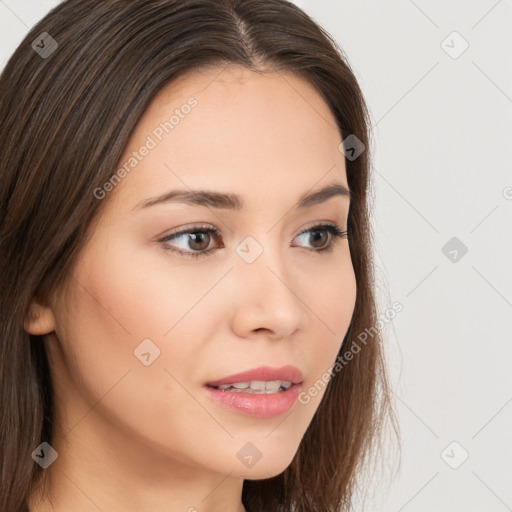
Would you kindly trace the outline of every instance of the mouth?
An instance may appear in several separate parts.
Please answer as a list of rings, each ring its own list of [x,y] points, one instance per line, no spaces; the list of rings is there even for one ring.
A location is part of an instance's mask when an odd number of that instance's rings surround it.
[[[288,366],[277,368],[264,366],[258,368],[219,379],[205,384],[204,389],[207,395],[219,405],[245,415],[260,418],[270,418],[278,416],[289,410],[296,402],[302,387],[303,375],[295,366]]]

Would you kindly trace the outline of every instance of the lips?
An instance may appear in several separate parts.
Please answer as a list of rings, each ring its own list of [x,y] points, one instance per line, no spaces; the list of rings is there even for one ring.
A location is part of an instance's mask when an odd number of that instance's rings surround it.
[[[294,384],[300,384],[303,380],[303,376],[301,371],[293,365],[289,365],[278,368],[275,368],[267,366],[263,366],[246,371],[231,375],[204,384],[209,387],[215,387],[237,383],[255,381],[288,381]]]
[[[203,386],[204,393],[218,405],[236,413],[260,419],[268,419],[275,418],[287,412],[297,403],[297,399],[302,388],[303,376],[300,370],[293,366],[289,365],[278,368],[264,366],[243,372],[231,375],[209,382]],[[267,390],[262,390],[264,385]],[[234,384],[238,384],[235,388]]]

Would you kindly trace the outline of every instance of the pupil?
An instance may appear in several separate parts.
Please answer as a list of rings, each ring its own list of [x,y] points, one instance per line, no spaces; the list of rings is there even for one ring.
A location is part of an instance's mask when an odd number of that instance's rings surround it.
[[[314,245],[314,241],[318,241],[319,237],[321,239],[327,237],[328,234],[324,231],[312,231],[310,236],[313,240],[311,241],[313,242],[312,245],[316,247],[319,247]],[[320,245],[320,247],[324,245],[325,245],[325,239]],[[320,234],[320,237],[316,236],[313,235],[316,234],[316,235]]]
[[[209,238],[209,234],[204,232],[198,232],[196,233],[190,233],[189,236],[189,245],[191,249],[202,250],[207,248],[208,246]],[[194,246],[194,244],[199,243],[200,245],[202,241],[203,242],[203,246]],[[206,245],[204,242],[206,238]]]

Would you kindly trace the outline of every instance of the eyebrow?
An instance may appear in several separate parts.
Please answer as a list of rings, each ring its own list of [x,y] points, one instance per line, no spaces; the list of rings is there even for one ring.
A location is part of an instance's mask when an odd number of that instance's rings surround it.
[[[162,195],[145,200],[137,204],[132,210],[136,210],[150,207],[159,204],[170,202],[174,202],[215,208],[220,209],[241,210],[244,205],[243,201],[238,195],[229,193],[223,193],[207,190],[173,190]],[[340,183],[332,183],[316,191],[303,194],[296,203],[295,208],[300,210],[305,209],[324,202],[335,196],[342,196],[351,199],[351,191],[344,185]]]

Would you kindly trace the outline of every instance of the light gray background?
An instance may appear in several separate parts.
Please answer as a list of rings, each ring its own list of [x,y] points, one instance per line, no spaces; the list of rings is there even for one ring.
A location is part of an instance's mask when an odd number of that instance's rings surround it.
[[[295,1],[335,37],[348,56],[372,111],[374,143],[374,226],[380,310],[385,311],[397,300],[404,308],[385,328],[388,360],[403,440],[401,467],[392,483],[379,486],[370,509],[393,512],[462,511],[500,512],[512,509],[512,426],[511,345],[512,315],[511,256],[512,172],[512,2],[508,0],[400,0],[384,2],[377,0],[299,0]],[[32,25],[44,16],[58,1],[0,0],[0,70]],[[453,262],[441,250],[453,236],[467,247],[468,253],[452,252]],[[466,451],[469,458],[455,470],[451,466],[459,465]],[[459,56],[465,40],[470,46]]]

